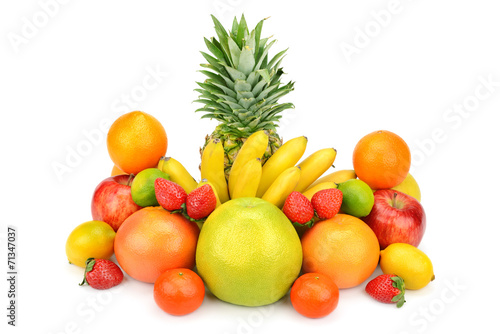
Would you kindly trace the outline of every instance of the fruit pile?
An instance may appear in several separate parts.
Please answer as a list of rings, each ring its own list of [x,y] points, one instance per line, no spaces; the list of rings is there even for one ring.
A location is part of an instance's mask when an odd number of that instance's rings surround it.
[[[166,156],[168,141],[165,129],[155,117],[137,110],[121,116],[110,127],[107,137],[108,152],[114,165],[111,176],[98,184],[92,198],[91,211],[93,220],[77,226],[67,238],[66,253],[70,263],[85,268],[83,283],[98,289],[112,288],[123,280],[123,270],[131,279],[154,284],[152,296],[160,308],[171,315],[186,315],[202,305],[206,288],[221,300],[238,305],[257,306],[274,303],[290,292],[291,303],[297,312],[309,318],[325,317],[338,306],[339,290],[362,285],[373,273],[379,264],[383,274],[365,284],[365,291],[377,301],[403,306],[405,289],[421,289],[435,278],[430,258],[417,248],[425,232],[426,218],[420,199],[420,189],[410,173],[410,150],[402,138],[389,131],[375,131],[360,139],[353,152],[353,168],[327,173],[338,153],[334,148],[320,149],[303,159],[308,141],[303,135],[283,142],[276,130],[281,112],[292,107],[291,103],[278,104],[278,99],[293,90],[294,83],[281,84],[282,69],[280,65],[286,50],[269,57],[269,49],[275,42],[261,36],[264,19],[250,32],[243,15],[239,22],[235,17],[231,30],[226,31],[218,20],[213,16],[217,38],[204,39],[210,54],[201,52],[207,62],[201,72],[208,77],[199,87],[202,118],[217,119],[220,123],[201,148],[200,176],[194,178],[180,161]],[[117,264],[109,260],[114,253]]]

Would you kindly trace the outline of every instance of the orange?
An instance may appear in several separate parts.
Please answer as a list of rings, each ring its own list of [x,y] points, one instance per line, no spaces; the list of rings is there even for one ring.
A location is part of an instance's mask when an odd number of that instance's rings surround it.
[[[128,174],[124,172],[115,165],[114,165],[111,172],[111,176],[113,176],[126,174]]]
[[[108,132],[107,139],[107,144],[108,152],[113,162],[119,169],[128,174],[135,174],[147,168],[156,167],[161,157],[165,155],[168,144],[167,136],[164,128],[158,120],[149,114],[139,111],[135,111],[123,115],[117,119],[111,126]]]
[[[339,298],[339,289],[333,280],[328,275],[317,273],[306,273],[298,278],[294,283],[290,292],[290,297],[292,305],[297,312],[309,318],[318,318],[323,317],[331,313],[337,307]]]
[[[396,134],[385,130],[380,130],[371,133],[363,137],[357,144],[354,149],[353,156],[353,164],[355,172],[359,178],[366,183],[373,189],[386,189],[391,188],[401,183],[406,177],[410,169],[411,159],[410,149],[404,140]]]
[[[170,269],[161,274],[155,282],[154,287],[154,299],[157,305],[164,311],[173,315],[185,315],[194,311],[200,307],[203,301],[205,293],[205,288],[202,280],[194,271],[187,269],[182,268],[178,269]]]
[[[364,282],[374,271],[378,264],[380,248],[376,235],[363,221],[353,216],[342,214],[338,214],[332,218],[315,223],[313,227],[305,232],[301,239],[303,251],[303,272],[308,273],[320,273],[328,275],[340,289],[354,287]]]
[[[152,283],[166,270],[176,268],[185,268],[192,269],[195,264],[195,251],[199,233],[199,229],[197,224],[188,220],[178,213],[173,214],[160,207],[146,207],[134,213],[125,220],[117,231],[114,244],[116,259],[123,270],[134,279],[145,282]]]

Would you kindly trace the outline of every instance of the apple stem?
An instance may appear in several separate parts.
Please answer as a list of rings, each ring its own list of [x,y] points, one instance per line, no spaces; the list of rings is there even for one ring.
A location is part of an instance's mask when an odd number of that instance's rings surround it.
[[[131,181],[134,176],[135,175],[131,173],[129,176],[128,180],[127,181],[127,186],[130,186]]]
[[[393,195],[392,206],[397,209],[402,209],[403,206],[401,202],[400,204],[400,201],[397,201],[397,192],[394,192]]]

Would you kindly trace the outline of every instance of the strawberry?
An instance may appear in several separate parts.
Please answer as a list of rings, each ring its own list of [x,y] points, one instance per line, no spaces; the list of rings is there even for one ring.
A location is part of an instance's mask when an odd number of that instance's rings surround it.
[[[404,280],[400,277],[395,275],[389,274],[385,274],[377,277],[370,281],[366,286],[365,291],[371,296],[378,301],[385,303],[397,303],[397,308],[402,307],[405,302],[404,293],[405,295],[405,287]]]
[[[86,262],[86,266],[84,275],[84,279],[80,285],[88,284],[92,287],[96,289],[107,289],[120,284],[123,279],[123,273],[119,267],[113,262],[109,260],[103,259],[99,259],[89,258]]]
[[[292,223],[305,224],[309,222],[313,219],[314,215],[314,209],[312,203],[308,199],[308,198],[299,192],[295,191],[289,194],[285,201],[282,211],[288,218]]]
[[[161,178],[157,178],[154,183],[155,193],[158,202],[165,210],[171,211],[180,210],[185,202],[187,197],[185,190],[181,186],[174,182]]]
[[[314,194],[311,200],[313,206],[317,216],[321,219],[328,219],[334,217],[339,211],[342,203],[343,193],[338,189],[330,188],[321,190]]]
[[[187,215],[191,218],[195,220],[199,220],[204,218],[208,216],[215,208],[217,203],[216,201],[216,197],[212,188],[209,184],[206,184],[193,190],[187,197],[185,205]]]

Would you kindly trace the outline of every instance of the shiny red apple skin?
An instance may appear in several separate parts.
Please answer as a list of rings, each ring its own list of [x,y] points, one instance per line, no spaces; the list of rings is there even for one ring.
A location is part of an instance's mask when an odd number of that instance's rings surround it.
[[[107,222],[116,232],[126,218],[127,218],[133,213],[141,209],[132,199],[131,192],[131,184],[134,176],[126,175],[116,175],[105,179],[99,183],[94,192],[91,203],[92,219]]]
[[[375,199],[373,207],[369,215],[362,219],[372,228],[378,239],[381,249],[385,249],[389,245],[393,243],[406,243],[417,247],[420,243],[423,237],[426,227],[426,216],[423,207],[417,199],[396,190],[386,189],[388,190],[377,190],[374,194]]]

